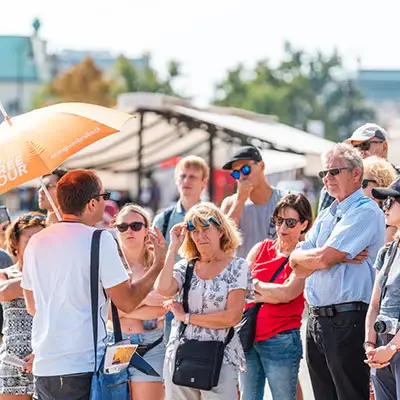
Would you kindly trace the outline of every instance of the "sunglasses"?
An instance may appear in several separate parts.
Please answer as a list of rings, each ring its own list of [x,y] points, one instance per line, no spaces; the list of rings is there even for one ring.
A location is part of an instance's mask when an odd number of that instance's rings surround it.
[[[133,222],[129,224],[125,223],[117,224],[116,227],[119,232],[123,233],[127,231],[129,227],[132,231],[139,232],[143,227],[145,227],[147,228],[146,224],[142,222]]]
[[[362,187],[363,189],[367,188],[369,183],[371,182],[374,183],[378,183],[374,180],[366,179],[363,179],[362,183]]]
[[[388,197],[383,203],[383,209],[385,210],[389,210],[395,202],[400,202],[400,198]]]
[[[329,174],[332,176],[337,176],[343,170],[349,169],[346,167],[342,167],[344,168],[334,168],[320,171],[318,174],[320,178],[321,180]]]
[[[354,144],[353,147],[358,149],[362,151],[366,151],[370,150],[371,146],[371,144],[376,143],[376,144],[383,143],[383,141],[372,141],[373,140],[369,141],[363,142],[359,144]]]
[[[210,217],[209,219],[203,221],[202,224],[204,228],[205,228],[209,227],[211,222],[213,222],[215,225],[220,226],[220,224],[214,217]],[[192,223],[194,222],[189,220],[186,225],[187,230],[190,232],[197,230],[197,229],[194,223]]]
[[[33,215],[35,216],[30,215],[25,217],[20,217],[18,222],[23,222],[27,223],[33,221],[37,222],[41,222],[46,221],[46,216],[42,215]]]
[[[247,176],[250,175],[251,171],[251,166],[249,165],[244,165],[238,170],[234,170],[231,172],[231,176],[236,180],[238,180],[240,177],[242,173],[243,176]]]
[[[111,195],[111,193],[109,192],[103,192],[105,193],[101,193],[93,196],[94,199],[98,199],[102,196],[105,201],[110,199]]]
[[[292,218],[283,218],[278,216],[274,218],[273,217],[273,221],[276,226],[280,226],[283,225],[284,222],[289,229],[293,229],[296,225],[298,222],[302,222],[303,221]]]

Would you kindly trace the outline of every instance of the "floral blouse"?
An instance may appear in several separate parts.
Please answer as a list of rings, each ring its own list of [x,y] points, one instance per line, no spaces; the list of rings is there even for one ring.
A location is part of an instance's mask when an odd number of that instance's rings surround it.
[[[190,287],[188,299],[190,313],[195,314],[207,314],[225,310],[227,301],[228,293],[233,290],[240,289],[248,290],[251,277],[246,259],[234,257],[229,263],[214,279],[204,280],[200,279],[194,270]],[[205,328],[189,324],[184,333],[184,337],[188,339],[193,339],[201,341],[213,340],[224,341],[228,333],[229,329],[213,329]],[[241,343],[237,334],[235,333],[232,339],[225,349],[223,362],[238,366],[241,370],[245,371],[245,359]],[[166,352],[166,357],[171,359],[174,355],[179,341],[180,322],[174,319],[172,325],[171,335]],[[179,285],[179,293],[180,301],[182,301],[183,289],[183,285],[185,278],[187,264],[187,260],[181,260],[175,265],[173,274]]]

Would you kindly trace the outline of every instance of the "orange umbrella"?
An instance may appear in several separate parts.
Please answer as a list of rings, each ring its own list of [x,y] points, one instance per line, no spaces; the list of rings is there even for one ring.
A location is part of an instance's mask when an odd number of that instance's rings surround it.
[[[107,136],[120,131],[125,123],[134,116],[105,107],[84,103],[61,103],[32,111],[16,117],[9,118],[1,106],[0,111],[6,119],[0,126],[0,194],[31,180],[50,173],[72,155],[91,144]],[[50,201],[47,189],[43,187]]]

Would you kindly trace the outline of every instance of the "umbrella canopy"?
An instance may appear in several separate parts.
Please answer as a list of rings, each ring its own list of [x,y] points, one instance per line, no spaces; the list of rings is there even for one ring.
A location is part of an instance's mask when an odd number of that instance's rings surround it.
[[[91,144],[107,136],[120,131],[126,122],[135,117],[126,113],[100,106],[82,103],[61,103],[32,111],[5,121],[0,126],[0,194],[4,193],[12,188],[51,172],[72,155]]]

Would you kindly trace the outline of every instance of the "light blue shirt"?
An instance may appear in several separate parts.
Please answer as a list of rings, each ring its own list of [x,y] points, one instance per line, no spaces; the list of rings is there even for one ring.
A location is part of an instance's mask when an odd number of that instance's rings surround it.
[[[385,237],[385,223],[384,214],[374,201],[365,196],[360,188],[340,203],[335,200],[331,206],[320,213],[312,228],[306,236],[306,240],[299,246],[304,250],[315,248],[331,247],[348,254],[348,258],[351,259],[368,247],[368,258],[361,264],[339,263],[328,269],[315,271],[306,281],[305,296],[309,306],[324,306],[348,302],[362,301],[368,304],[370,301],[374,282],[375,272],[373,266],[379,249],[384,245]]]

